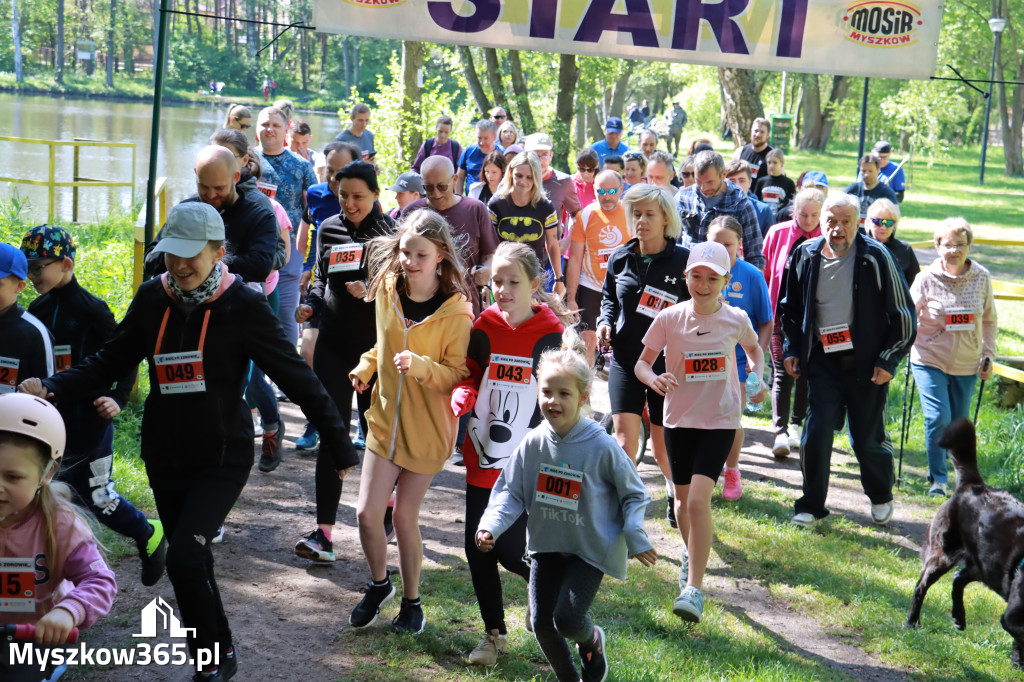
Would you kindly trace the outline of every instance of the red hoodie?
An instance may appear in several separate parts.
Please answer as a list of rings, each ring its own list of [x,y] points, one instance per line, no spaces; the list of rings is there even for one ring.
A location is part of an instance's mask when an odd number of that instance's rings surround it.
[[[473,326],[467,357],[470,376],[457,386],[476,392],[476,400],[467,431],[463,451],[469,485],[485,488],[492,488],[506,463],[528,432],[541,422],[537,398],[536,368],[542,351],[560,348],[563,325],[546,305],[534,306],[535,314],[517,328],[510,328],[496,303],[483,311]]]

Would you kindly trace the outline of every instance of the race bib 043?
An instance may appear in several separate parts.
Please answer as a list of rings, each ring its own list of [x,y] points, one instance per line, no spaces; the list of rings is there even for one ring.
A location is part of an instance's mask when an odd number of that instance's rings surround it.
[[[488,371],[487,382],[490,388],[502,390],[511,390],[519,392],[530,389],[533,363],[531,358],[516,356],[496,354],[491,354]]]

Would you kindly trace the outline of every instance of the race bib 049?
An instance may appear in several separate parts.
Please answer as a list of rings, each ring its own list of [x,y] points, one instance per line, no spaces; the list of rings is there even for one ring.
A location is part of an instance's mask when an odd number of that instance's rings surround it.
[[[156,372],[161,394],[168,395],[187,393],[205,392],[206,388],[203,366],[203,354],[201,350],[183,352],[160,354],[154,356]]]

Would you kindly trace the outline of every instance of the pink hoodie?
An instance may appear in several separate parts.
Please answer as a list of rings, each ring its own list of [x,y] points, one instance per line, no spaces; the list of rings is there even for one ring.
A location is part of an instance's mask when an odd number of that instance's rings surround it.
[[[117,589],[114,575],[100,554],[95,539],[85,523],[68,509],[58,509],[56,534],[58,547],[67,553],[60,575],[54,575],[54,558],[45,556],[44,517],[42,510],[37,508],[33,513],[8,528],[0,527],[0,556],[7,559],[32,558],[35,568],[35,609],[31,612],[0,612],[0,624],[34,624],[42,617],[58,606],[70,612],[77,627],[87,627],[109,612]]]
[[[770,301],[773,313],[777,310],[780,290],[784,271],[795,243],[802,237],[811,238],[821,236],[820,225],[810,232],[805,232],[798,226],[796,218],[789,222],[777,224],[771,227],[765,236],[762,250],[766,260],[764,272],[769,289]]]

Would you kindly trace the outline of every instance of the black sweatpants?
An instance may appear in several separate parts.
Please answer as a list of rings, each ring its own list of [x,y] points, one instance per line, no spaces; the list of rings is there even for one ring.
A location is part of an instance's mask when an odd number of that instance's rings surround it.
[[[321,328],[314,351],[313,370],[334,402],[345,423],[350,423],[352,399],[354,390],[348,373],[356,367],[363,351],[353,351],[345,347],[346,342],[335,334],[325,331]],[[342,491],[342,481],[338,476],[334,463],[321,447],[317,458],[315,475],[316,517],[317,524],[327,524],[332,525],[336,522],[338,507]],[[370,388],[357,396],[357,408],[361,420],[370,403],[374,379],[370,383]],[[351,443],[347,427],[344,436]]]
[[[518,575],[528,582],[530,578],[530,568],[525,559],[527,514],[523,513],[511,527],[498,538],[491,552],[482,552],[477,548],[475,540],[477,529],[490,497],[491,489],[466,484],[465,549],[475,592],[486,631],[497,629],[500,634],[507,634],[504,612],[502,589],[498,568],[499,563],[507,570]]]
[[[594,641],[594,624],[587,614],[605,574],[576,555],[565,556],[559,553],[533,554],[530,581],[530,596],[534,634],[558,680],[575,682],[580,679],[567,639],[587,647]]]
[[[213,556],[210,543],[238,498],[248,478],[250,469],[237,467],[206,467],[196,470],[172,469],[147,465],[147,472],[159,515],[168,541],[166,571],[175,593],[184,627],[195,628],[195,634],[188,637],[188,645],[193,659],[198,648],[211,649],[219,642],[222,653],[232,645],[232,636],[215,579]]]

